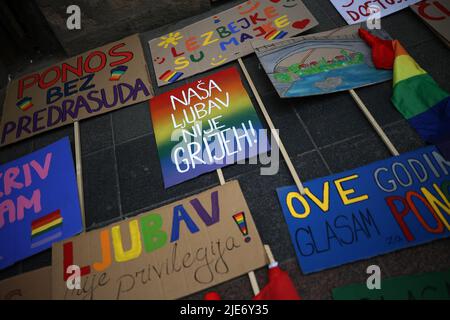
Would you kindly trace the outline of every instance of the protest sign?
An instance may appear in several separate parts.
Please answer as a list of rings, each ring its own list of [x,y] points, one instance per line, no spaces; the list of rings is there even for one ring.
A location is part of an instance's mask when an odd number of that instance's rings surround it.
[[[0,282],[0,300],[48,300],[52,299],[51,288],[51,267],[46,267],[9,278]]]
[[[155,97],[150,102],[150,108],[154,131],[164,179],[164,184],[166,188],[233,163],[240,160],[253,157],[269,149],[267,138],[262,126],[250,99],[242,83],[237,69],[232,67]]]
[[[306,274],[363,259],[447,237],[450,235],[450,163],[442,157],[434,146],[430,146],[392,158],[376,162],[360,168],[311,181],[305,184],[305,196],[300,195],[294,186],[278,188],[277,192],[302,271]]]
[[[446,44],[446,45],[450,47],[450,0],[434,0],[432,1],[426,0],[418,3],[412,6],[411,5],[411,9],[429,25],[442,39]]]
[[[233,181],[157,209],[139,215],[117,224],[86,233],[54,245],[52,258],[53,272],[52,277],[54,298],[59,299],[176,299],[210,287],[257,269],[265,265],[266,261],[264,248],[238,182]],[[71,281],[72,274],[66,273],[67,267],[75,264],[81,267],[81,289],[68,290],[66,284],[66,280]]]
[[[385,81],[392,79],[392,71],[376,69],[372,61],[370,48],[358,35],[359,25],[339,28],[316,34],[277,41],[256,41],[252,42],[256,53],[264,69],[281,98],[316,95],[348,90]],[[376,34],[388,40],[389,36],[384,30],[375,30]]]
[[[253,52],[250,40],[262,38],[269,40],[287,38],[305,31],[317,25],[317,21],[300,0],[249,0],[228,10],[224,11],[164,36],[149,41],[158,86],[166,85],[237,59]]]
[[[0,166],[0,269],[4,268],[20,260],[51,247],[52,243],[72,236],[82,231],[82,220],[73,161],[70,143],[67,137],[46,147],[16,160]]]
[[[330,0],[340,14],[349,25],[362,22],[373,19],[379,19],[386,16],[406,8],[411,5],[421,1],[419,0],[406,0],[402,1],[392,0]]]
[[[336,300],[420,300],[450,300],[450,270],[443,272],[437,272],[414,275],[403,276],[391,278],[381,280],[381,288],[376,290],[369,290],[366,283],[362,284],[355,284],[339,288],[333,289],[333,298]]]
[[[6,145],[49,130],[86,118],[101,114],[149,99],[152,95],[152,90],[141,44],[137,34],[90,51],[57,64],[35,73],[29,74],[12,81],[8,86],[4,104],[2,122],[0,128],[1,135],[0,145]]]

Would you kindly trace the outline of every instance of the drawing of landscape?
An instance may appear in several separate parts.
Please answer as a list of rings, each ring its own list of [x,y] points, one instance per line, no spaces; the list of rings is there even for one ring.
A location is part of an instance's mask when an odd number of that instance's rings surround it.
[[[357,34],[357,32],[349,35],[332,37],[326,36],[294,38],[266,44],[254,48],[265,70],[274,86],[281,97],[298,97],[322,94],[347,90],[385,81],[392,79],[392,71],[376,69],[372,63],[371,50]]]

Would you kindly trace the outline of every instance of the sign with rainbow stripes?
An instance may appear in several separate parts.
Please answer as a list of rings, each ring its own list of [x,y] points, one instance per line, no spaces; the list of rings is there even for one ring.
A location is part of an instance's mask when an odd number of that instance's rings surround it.
[[[158,86],[166,85],[191,76],[214,68],[247,55],[253,52],[251,42],[257,39],[270,40],[287,38],[311,29],[318,24],[316,20],[301,0],[249,0],[217,14],[185,27],[149,41],[150,48],[153,59],[153,64],[156,75]]]
[[[267,263],[264,247],[238,181],[231,181],[224,184],[141,214],[131,218],[54,244],[52,248],[52,295],[54,299],[81,300],[177,299],[214,286],[260,268]],[[72,279],[74,274],[66,268],[71,265],[80,265],[80,282],[81,290],[69,290],[65,281]]]
[[[98,115],[147,100],[153,96],[153,92],[144,55],[139,36],[136,34],[78,55],[35,72],[24,75],[10,82],[7,89],[3,109],[2,121],[0,125],[0,147],[64,125],[71,124],[75,121]]]
[[[261,153],[267,152],[269,148],[266,134],[249,97],[243,86],[237,69],[233,67],[224,70],[153,98],[150,102],[150,110],[163,174],[164,182],[166,188],[241,160],[254,157]]]
[[[64,138],[44,148],[16,160],[0,166],[0,270],[20,260],[37,253],[50,248],[53,242],[62,240],[77,234],[82,231],[81,211],[79,205],[79,201],[74,167],[70,143],[68,138]]]

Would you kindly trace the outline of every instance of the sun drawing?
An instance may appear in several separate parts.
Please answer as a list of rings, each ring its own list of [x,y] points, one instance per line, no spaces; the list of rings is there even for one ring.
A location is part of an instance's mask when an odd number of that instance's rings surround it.
[[[183,38],[183,36],[181,36],[179,32],[172,33],[172,32],[168,34],[170,35],[164,36],[163,35],[160,39],[164,40],[162,41],[157,45],[161,47],[163,46],[165,49],[171,44],[175,46],[179,43],[177,42]]]

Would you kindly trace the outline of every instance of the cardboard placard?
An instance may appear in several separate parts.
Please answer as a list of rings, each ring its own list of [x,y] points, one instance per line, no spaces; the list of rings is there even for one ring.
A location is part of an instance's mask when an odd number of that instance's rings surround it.
[[[446,44],[446,45],[450,47],[450,0],[434,0],[432,1],[426,0],[418,3],[412,6],[411,5],[411,9],[429,25],[442,39]]]
[[[51,267],[45,267],[7,279],[0,282],[0,300],[52,300],[51,287]]]
[[[306,184],[306,195],[302,197],[294,186],[278,188],[277,192],[302,271],[307,274],[340,265],[428,242],[437,239],[448,237],[450,233],[450,162],[445,160],[433,145],[395,157],[373,163],[363,167],[311,181]]]
[[[158,86],[163,86],[216,67],[237,59],[253,52],[251,40],[262,38],[270,40],[290,37],[310,29],[318,24],[314,17],[308,10],[301,0],[249,0],[239,5],[164,36],[149,41]]]
[[[261,153],[266,153],[269,147],[266,134],[249,97],[242,84],[238,70],[232,67],[155,97],[150,102],[150,110],[161,164],[165,188],[169,187],[244,159],[253,157]]]
[[[412,275],[389,278],[385,280],[381,278],[381,289],[368,290],[366,283],[362,284],[355,284],[339,288],[333,289],[333,298],[336,300],[430,300],[450,300],[450,270],[443,272],[435,272],[416,275]]]
[[[402,1],[382,0],[330,0],[340,14],[349,25],[363,22],[369,20],[379,19],[386,16],[406,8],[411,5],[412,5],[422,0],[406,0]]]
[[[82,220],[73,160],[69,138],[64,138],[44,148],[16,160],[0,166],[0,270],[20,260],[42,251],[51,247],[53,242],[62,240],[75,235],[82,231]]]
[[[101,114],[149,99],[153,95],[142,47],[138,35],[134,35],[74,57],[35,73],[29,74],[12,81],[8,86],[5,99],[0,132],[0,145],[6,145],[49,130],[83,119]]]
[[[257,269],[265,265],[266,261],[264,248],[238,182],[233,181],[171,204],[139,215],[117,224],[83,234],[72,239],[54,245],[52,258],[53,272],[53,296],[57,299],[176,299],[210,287]],[[67,290],[65,279],[70,280],[70,275],[64,272],[68,266],[74,264],[81,267],[81,290]]]
[[[256,53],[264,69],[281,98],[309,96],[348,90],[385,81],[392,79],[392,70],[377,70],[372,62],[371,49],[358,35],[359,25],[339,28],[316,34],[284,40],[268,42],[264,41],[254,41],[253,45]],[[383,30],[374,30],[376,35],[386,39],[391,37]]]

